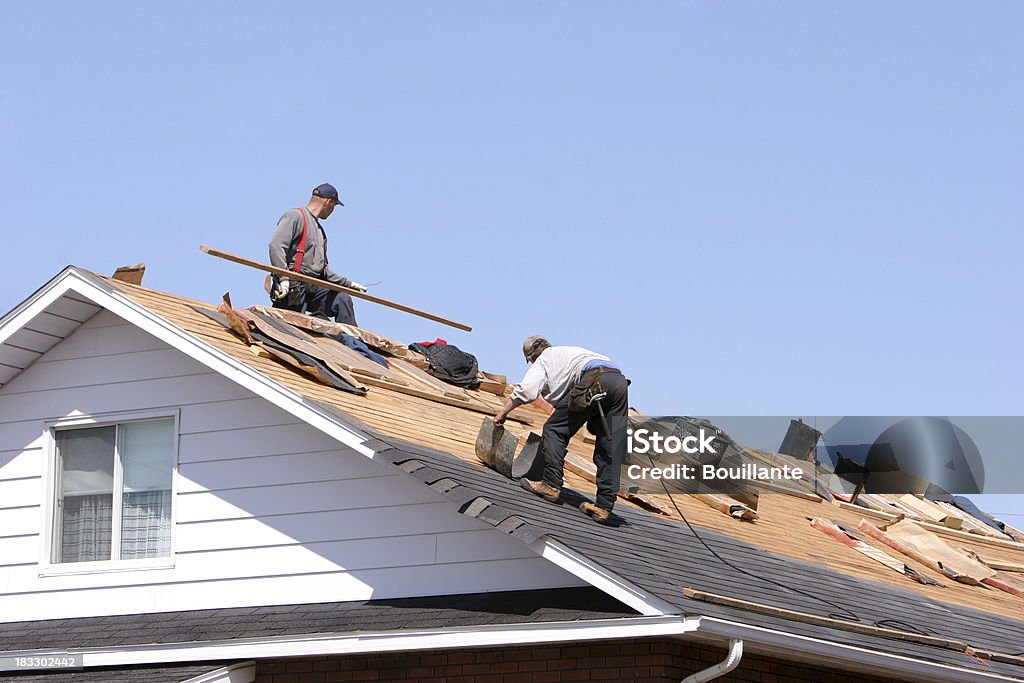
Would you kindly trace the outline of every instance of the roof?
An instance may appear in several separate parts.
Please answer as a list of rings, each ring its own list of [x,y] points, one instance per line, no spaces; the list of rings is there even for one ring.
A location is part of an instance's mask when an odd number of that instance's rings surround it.
[[[217,307],[72,269],[72,275],[91,296],[74,296],[82,303],[123,306],[159,333],[177,335],[179,347],[213,367],[231,369],[238,381],[272,388],[290,410],[370,457],[390,463],[451,499],[461,512],[485,521],[640,610],[703,616],[708,632],[724,637],[738,633],[769,646],[782,633],[812,651],[811,641],[890,657],[902,657],[984,674],[1024,678],[1024,662],[1007,655],[982,661],[955,645],[942,647],[913,635],[923,633],[986,651],[1015,656],[1023,641],[1022,598],[988,588],[945,581],[946,587],[918,584],[810,527],[809,517],[825,517],[855,528],[862,516],[886,514],[830,504],[810,495],[762,495],[756,522],[742,522],[686,495],[648,497],[667,515],[653,514],[624,501],[616,507],[619,527],[596,526],[572,507],[546,504],[478,462],[473,449],[482,416],[496,412],[504,399],[484,391],[454,390],[449,395],[414,378],[396,379],[355,373],[355,380],[368,386],[365,395],[332,388],[269,353],[254,354],[246,342],[209,316]],[[940,537],[1007,566],[1024,566],[1024,544],[921,522]],[[532,405],[518,409],[508,421],[512,430],[538,429],[547,415],[542,406]],[[594,486],[575,470],[567,472],[566,485],[589,496]],[[733,599],[725,605],[684,596],[687,588]],[[576,458],[585,459],[591,447],[578,437],[569,448]],[[943,578],[923,564],[901,558],[922,575]],[[785,613],[746,607],[741,601],[790,610]],[[900,631],[907,637],[892,637],[876,627]]]

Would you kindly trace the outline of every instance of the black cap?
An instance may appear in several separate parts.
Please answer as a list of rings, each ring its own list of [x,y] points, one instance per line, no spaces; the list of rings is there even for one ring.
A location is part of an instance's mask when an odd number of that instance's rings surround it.
[[[338,193],[335,187],[328,183],[324,183],[313,189],[312,194],[314,196],[335,200],[340,205],[344,206],[344,204],[340,201]]]

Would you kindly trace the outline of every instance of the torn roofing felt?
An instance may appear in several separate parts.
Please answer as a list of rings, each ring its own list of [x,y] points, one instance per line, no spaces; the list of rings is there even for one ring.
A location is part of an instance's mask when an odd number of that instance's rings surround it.
[[[366,394],[366,389],[354,383],[337,372],[322,360],[295,347],[281,342],[277,338],[273,338],[257,329],[248,330],[248,335],[255,341],[289,364],[297,363],[310,374],[317,377],[323,382],[341,390],[359,394]],[[194,306],[195,310],[230,329],[230,324],[223,314]]]

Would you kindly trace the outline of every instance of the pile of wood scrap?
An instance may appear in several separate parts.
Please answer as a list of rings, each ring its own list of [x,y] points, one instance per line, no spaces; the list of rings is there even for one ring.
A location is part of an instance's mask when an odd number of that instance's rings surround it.
[[[369,387],[379,387],[492,415],[497,409],[492,400],[487,402],[479,395],[445,383],[425,372],[400,354],[403,347],[381,336],[356,328],[287,311],[265,307],[246,309],[233,308],[227,294],[217,313],[202,309],[196,309],[229,328],[257,353],[272,357],[326,385],[355,393],[365,394]],[[349,347],[334,335],[358,331],[353,335],[380,356],[375,360]],[[406,348],[404,354],[408,356],[413,353]]]
[[[868,536],[938,572],[953,580],[970,585],[982,584],[1019,596],[1024,595],[1023,589],[980,560],[977,555],[950,545],[933,533],[911,520],[903,518],[878,527],[862,518],[858,528]]]
[[[924,575],[882,550],[868,544],[845,527],[831,520],[820,517],[810,518],[811,526],[836,540],[842,544],[899,573],[919,583],[946,587],[943,583]]]

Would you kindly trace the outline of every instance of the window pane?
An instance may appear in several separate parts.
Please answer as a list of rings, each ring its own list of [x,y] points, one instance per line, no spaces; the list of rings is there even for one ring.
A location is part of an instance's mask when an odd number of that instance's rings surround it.
[[[56,436],[61,465],[61,496],[60,501],[61,533],[57,561],[70,562],[105,560],[111,557],[112,504],[113,499],[115,426],[59,431]]]
[[[171,478],[173,463],[173,419],[147,422],[128,423],[121,426],[121,454],[125,492],[171,490]]]
[[[122,523],[120,557],[126,559],[170,556],[171,479],[173,466],[173,419],[125,424],[121,426],[121,441],[119,450],[123,470]]]

